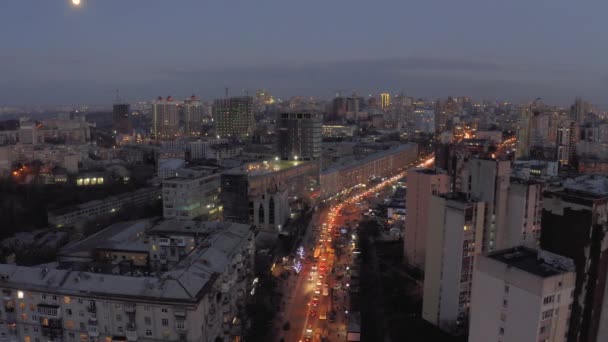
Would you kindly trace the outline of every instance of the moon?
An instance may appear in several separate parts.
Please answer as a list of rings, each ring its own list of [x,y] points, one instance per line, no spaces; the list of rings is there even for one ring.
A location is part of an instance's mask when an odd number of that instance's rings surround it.
[[[72,0],[72,4],[76,6],[79,6],[81,4],[81,0]]]

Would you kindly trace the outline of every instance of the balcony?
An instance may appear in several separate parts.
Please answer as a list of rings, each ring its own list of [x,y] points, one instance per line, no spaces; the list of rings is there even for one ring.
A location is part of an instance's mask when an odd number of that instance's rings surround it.
[[[95,306],[87,306],[87,312],[92,313],[96,313],[97,311]]]
[[[89,336],[90,337],[97,337],[99,336],[99,332],[97,328],[97,326],[88,326],[87,329],[87,333]]]
[[[186,317],[186,309],[174,309],[174,316],[179,317]]]
[[[126,304],[124,305],[125,311],[125,312],[130,313],[135,313],[136,307],[134,304]]]

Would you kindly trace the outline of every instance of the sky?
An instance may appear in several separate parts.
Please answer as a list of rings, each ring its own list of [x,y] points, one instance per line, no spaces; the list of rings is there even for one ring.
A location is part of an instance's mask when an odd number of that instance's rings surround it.
[[[160,95],[181,98],[195,93],[205,99],[222,96],[226,86],[234,96],[264,88],[282,98],[298,95],[331,98],[336,92],[366,94],[388,91],[429,98],[456,96],[526,102],[541,96],[547,103],[567,105],[578,95],[601,107],[608,108],[608,57],[605,17],[608,12],[608,1],[522,0],[414,0],[410,1],[356,0],[85,0],[77,8],[69,0],[0,0],[0,105],[85,104],[112,103],[116,88],[129,101],[150,100]]]

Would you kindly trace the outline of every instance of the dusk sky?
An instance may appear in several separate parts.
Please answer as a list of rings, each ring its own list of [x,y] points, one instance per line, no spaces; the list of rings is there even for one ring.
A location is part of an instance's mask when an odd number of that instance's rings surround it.
[[[57,104],[110,104],[116,87],[130,101],[151,99],[159,95],[182,98],[194,92],[206,99],[222,95],[227,85],[233,95],[265,88],[279,96],[306,95],[329,98],[339,89],[366,94],[385,90],[423,97],[470,96],[477,98],[528,101],[540,96],[547,102],[566,105],[578,95],[604,108],[608,107],[605,97],[608,87],[606,20],[608,1],[534,1],[514,0],[408,1],[256,0],[84,0],[78,9],[68,0],[2,0],[0,6],[0,105]]]

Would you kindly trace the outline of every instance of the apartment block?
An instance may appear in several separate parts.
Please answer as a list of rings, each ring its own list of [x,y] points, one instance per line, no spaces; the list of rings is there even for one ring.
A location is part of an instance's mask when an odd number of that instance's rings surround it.
[[[566,342],[567,338],[576,277],[573,260],[549,252],[521,247],[514,248],[493,252],[486,256],[478,256],[475,265],[471,304],[471,317],[468,342],[500,341],[505,342],[539,341],[548,342]]]

